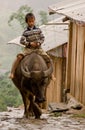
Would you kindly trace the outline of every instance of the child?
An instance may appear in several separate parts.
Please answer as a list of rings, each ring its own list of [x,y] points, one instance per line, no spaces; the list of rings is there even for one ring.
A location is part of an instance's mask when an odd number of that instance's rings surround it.
[[[25,31],[24,31],[20,40],[20,43],[24,45],[25,45],[24,54],[18,54],[17,58],[14,63],[12,67],[11,74],[10,73],[10,78],[14,79],[12,78],[14,78],[14,74],[17,67],[24,55],[30,54],[32,51],[36,49],[38,52],[38,54],[42,55],[46,62],[49,64],[50,60],[50,58],[47,54],[47,53],[42,50],[41,45],[44,41],[44,37],[40,28],[37,28],[35,25],[35,17],[33,13],[27,13],[25,17],[25,22],[27,23],[27,27]]]
[[[27,29],[24,31],[22,36],[20,40],[20,43],[26,46],[25,50],[24,51],[25,54],[27,54],[31,52],[31,50],[36,49],[40,49],[41,47],[41,45],[44,41],[44,37],[40,28],[37,28],[35,25],[35,17],[33,13],[28,13],[25,17],[25,21],[27,24]]]

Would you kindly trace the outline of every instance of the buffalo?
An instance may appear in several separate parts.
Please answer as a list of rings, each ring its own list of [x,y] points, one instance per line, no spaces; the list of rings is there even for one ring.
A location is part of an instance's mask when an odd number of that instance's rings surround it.
[[[40,118],[40,117],[42,113],[41,109],[39,105],[39,103],[42,103],[46,101],[46,91],[47,87],[50,82],[52,73],[53,71],[52,62],[50,59],[50,63],[49,67],[48,67],[46,62],[44,58],[40,55],[35,52],[32,52],[32,53],[25,56],[23,58],[20,63],[17,67],[15,72],[15,76],[12,80],[15,85],[19,90],[22,97],[22,98],[24,105],[24,115],[27,119],[28,118],[30,114],[34,114],[35,118]]]

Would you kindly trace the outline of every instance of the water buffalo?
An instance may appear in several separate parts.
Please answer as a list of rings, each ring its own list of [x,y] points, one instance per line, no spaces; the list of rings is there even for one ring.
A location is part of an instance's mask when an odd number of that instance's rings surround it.
[[[48,68],[46,63],[45,60],[41,57],[43,56],[38,55],[38,54],[34,52],[29,55],[27,55],[22,59],[15,72],[15,76],[13,80],[13,82],[19,90],[21,94],[23,100],[24,106],[24,113],[25,117],[29,118],[29,113],[34,113],[35,117],[36,118],[40,118],[40,116],[42,113],[40,108],[37,104],[45,101],[46,99],[45,94],[46,96],[46,89],[48,85],[49,84],[51,79],[51,75],[53,71],[52,64],[50,64]],[[50,62],[51,63],[51,60]]]

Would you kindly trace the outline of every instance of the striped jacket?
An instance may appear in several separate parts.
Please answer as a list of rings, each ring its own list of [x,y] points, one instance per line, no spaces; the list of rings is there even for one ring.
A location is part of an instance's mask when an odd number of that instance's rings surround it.
[[[29,48],[30,48],[30,42],[33,42],[40,43],[40,47],[41,45],[44,41],[44,35],[42,33],[41,29],[36,27],[35,25],[31,30],[28,26],[27,28],[23,33],[21,39],[20,38],[20,43],[24,45]]]

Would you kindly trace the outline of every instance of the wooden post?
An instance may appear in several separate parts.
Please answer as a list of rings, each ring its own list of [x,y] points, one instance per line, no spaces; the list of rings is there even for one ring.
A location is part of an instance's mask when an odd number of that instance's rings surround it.
[[[70,85],[71,77],[71,59],[72,45],[72,30],[73,24],[74,23],[70,22],[69,29],[69,38],[67,50],[67,57],[66,70],[66,81],[65,85],[66,89],[70,89]]]
[[[62,79],[62,58],[57,58],[56,71],[55,70],[56,74],[56,78],[55,85],[54,93],[55,92],[54,96],[55,102],[57,98],[57,102],[61,102],[61,93],[62,89],[61,91]]]
[[[77,53],[76,55],[77,51],[76,53],[77,49],[77,28],[76,23],[73,23],[73,27],[72,36],[72,50],[71,63],[71,80],[70,91],[71,95],[75,96],[75,83],[76,69],[76,57]]]
[[[84,31],[84,35],[83,40],[84,38],[84,59],[83,66],[84,64],[83,71],[83,83],[82,96],[82,102],[85,106],[85,27],[83,27]]]
[[[75,96],[78,101],[82,102],[82,94],[83,80],[83,59],[84,55],[83,57],[84,53],[84,31],[83,27],[82,27],[78,25],[77,24],[78,28],[77,34],[78,32],[77,36],[78,34],[77,41],[77,54],[76,69],[76,78],[75,82],[76,80],[75,89]]]

